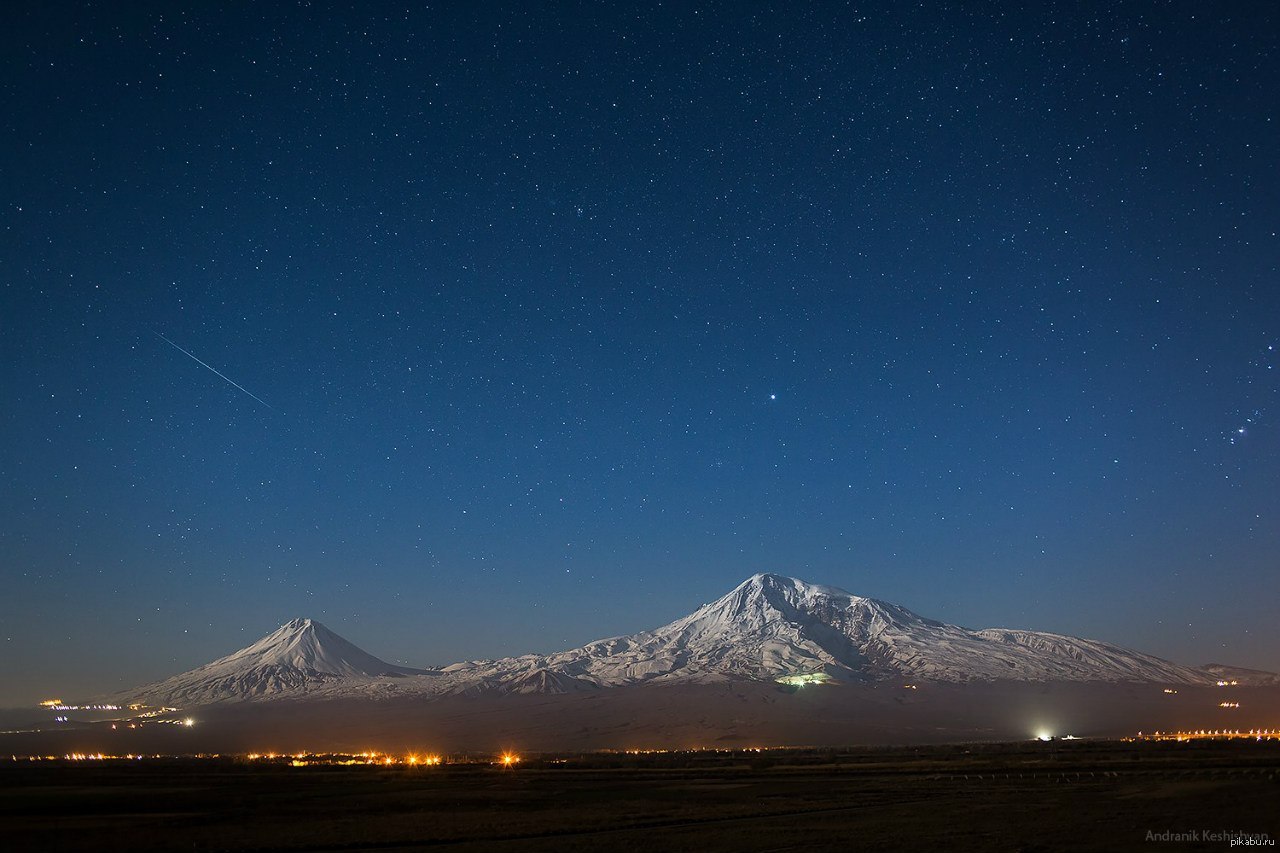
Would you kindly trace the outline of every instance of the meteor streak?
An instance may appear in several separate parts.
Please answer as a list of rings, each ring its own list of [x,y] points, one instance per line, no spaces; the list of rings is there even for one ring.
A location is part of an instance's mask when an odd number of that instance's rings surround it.
[[[186,350],[182,348],[157,331],[152,331],[158,337],[202,366],[208,369],[267,408],[275,411],[274,407],[252,393],[210,365],[201,360]]]

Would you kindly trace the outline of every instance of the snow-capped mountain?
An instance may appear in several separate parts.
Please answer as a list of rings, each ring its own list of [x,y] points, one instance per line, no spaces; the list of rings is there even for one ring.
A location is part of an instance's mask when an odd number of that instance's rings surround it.
[[[420,671],[396,666],[374,658],[312,620],[295,620],[246,649],[186,673],[121,695],[169,704],[196,704],[301,695],[331,697],[468,694],[484,692],[563,693],[641,683],[706,683],[773,680],[814,675],[842,682],[899,681],[966,682],[970,681],[1113,682],[1212,684],[1219,677],[1215,672],[1184,666],[1106,643],[1049,633],[1006,629],[971,630],[921,617],[900,606],[773,574],[756,574],[717,601],[654,631],[602,640],[560,653],[460,663]]]
[[[141,698],[168,705],[195,705],[306,693],[354,682],[419,675],[424,671],[392,665],[369,654],[314,620],[296,618],[246,648],[187,672],[122,694],[120,698]]]
[[[452,677],[466,676],[497,687],[539,671],[560,675],[576,686],[613,686],[641,681],[702,683],[735,680],[770,680],[792,675],[822,673],[842,682],[893,679],[959,682],[977,680],[1056,681],[1111,681],[1204,683],[1212,680],[1202,671],[1101,642],[1040,632],[999,629],[973,631],[922,617],[900,606],[773,574],[757,574],[715,602],[652,632],[598,641],[587,646],[547,656],[531,656],[449,667]]]

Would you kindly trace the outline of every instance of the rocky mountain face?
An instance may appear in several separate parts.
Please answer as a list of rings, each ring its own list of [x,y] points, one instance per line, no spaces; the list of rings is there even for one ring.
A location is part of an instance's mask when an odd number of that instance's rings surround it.
[[[1231,667],[1192,668],[1098,641],[1040,632],[1008,629],[971,630],[925,618],[899,606],[775,574],[759,574],[691,614],[653,631],[607,639],[559,653],[467,662],[423,670],[394,666],[371,656],[313,620],[295,620],[247,648],[210,664],[118,696],[179,705],[307,696],[331,698],[488,693],[565,693],[641,683],[706,684],[739,681],[768,681],[803,676],[857,683],[884,681],[961,682],[982,681],[1212,684]]]
[[[823,673],[840,682],[892,679],[958,682],[978,680],[1206,683],[1209,679],[1205,672],[1105,643],[1047,633],[1005,629],[969,630],[922,617],[900,606],[773,574],[759,574],[748,579],[727,595],[670,624],[650,632],[599,641],[580,648],[546,656],[531,656],[466,665],[452,671],[499,687],[509,679],[538,669],[559,674],[587,686],[612,686],[640,681],[705,683],[735,680],[771,680],[795,674]]]

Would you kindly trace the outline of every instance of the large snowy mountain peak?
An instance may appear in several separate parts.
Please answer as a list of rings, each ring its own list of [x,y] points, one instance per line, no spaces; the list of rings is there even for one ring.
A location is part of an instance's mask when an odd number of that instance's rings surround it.
[[[772,618],[786,618],[797,609],[823,602],[838,602],[845,604],[857,599],[849,593],[833,587],[807,583],[797,579],[770,573],[754,574],[720,599],[700,608],[698,612],[711,611],[721,614],[726,618],[750,618],[751,613]]]
[[[794,578],[771,573],[760,573],[752,576],[722,598],[701,608],[693,617],[704,611],[711,611],[731,620],[780,620],[793,622],[815,618],[826,619],[838,612],[855,613],[864,619],[897,624],[914,624],[928,622],[905,608],[878,600],[854,595],[837,587],[810,583]]]
[[[244,649],[215,662],[123,695],[179,705],[305,695],[332,697],[465,694],[485,692],[562,693],[639,683],[708,683],[734,681],[786,681],[822,674],[837,681],[1075,681],[1211,684],[1220,676],[1098,641],[1042,632],[994,628],[976,631],[925,618],[897,605],[777,574],[753,574],[727,594],[658,629],[598,641],[559,653],[463,662],[424,671],[395,666],[366,653],[314,620],[297,618]]]

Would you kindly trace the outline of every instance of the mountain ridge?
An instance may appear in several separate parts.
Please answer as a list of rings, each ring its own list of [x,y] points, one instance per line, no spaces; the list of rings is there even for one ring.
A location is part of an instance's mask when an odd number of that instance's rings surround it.
[[[1219,671],[1182,665],[1104,642],[1053,633],[1001,628],[972,630],[923,617],[901,606],[777,574],[759,573],[689,614],[653,630],[601,639],[561,652],[462,662],[424,669],[396,666],[370,655],[312,619],[295,619],[242,650],[186,672],[116,696],[169,704],[202,704],[300,697],[330,698],[452,695],[486,693],[570,693],[633,684],[709,684],[736,681],[772,681],[800,676],[850,683],[872,683],[887,680],[937,682],[993,681],[1212,684],[1229,670],[1257,679],[1274,675],[1218,665]]]

